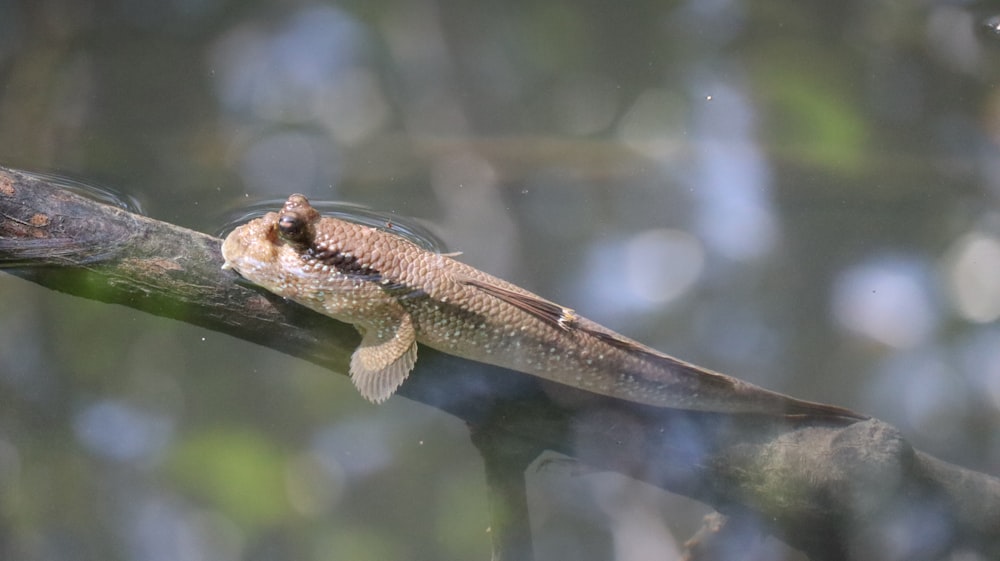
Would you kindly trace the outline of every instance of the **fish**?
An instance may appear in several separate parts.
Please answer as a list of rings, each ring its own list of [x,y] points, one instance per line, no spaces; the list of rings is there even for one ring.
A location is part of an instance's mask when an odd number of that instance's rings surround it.
[[[392,230],[321,215],[302,194],[292,194],[280,209],[235,228],[222,243],[223,269],[231,269],[255,285],[332,318],[355,325],[363,339],[350,358],[349,375],[362,397],[377,404],[391,397],[414,369],[420,344],[462,358],[503,367],[590,392],[654,407],[733,414],[758,414],[781,417],[838,419],[851,422],[869,418],[845,408],[793,398],[670,356],[602,326],[565,307],[444,254],[421,247]]]

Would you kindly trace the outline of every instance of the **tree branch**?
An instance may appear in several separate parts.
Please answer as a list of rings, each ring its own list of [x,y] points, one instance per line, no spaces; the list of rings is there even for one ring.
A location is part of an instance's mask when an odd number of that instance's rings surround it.
[[[958,549],[1000,558],[1000,479],[965,470],[913,450],[895,428],[875,420],[845,426],[783,422],[768,418],[687,412],[645,407],[541,381],[531,376],[475,363],[422,348],[418,366],[398,393],[461,418],[478,431],[478,442],[498,442],[516,448],[515,457],[530,457],[534,451],[552,450],[577,458],[598,469],[614,471],[705,502],[731,517],[754,519],[769,532],[815,559],[939,559]],[[353,328],[239,283],[234,273],[222,270],[219,239],[83,198],[39,178],[0,168],[0,264],[12,273],[55,290],[130,307],[212,329],[296,356],[343,374],[359,338]]]

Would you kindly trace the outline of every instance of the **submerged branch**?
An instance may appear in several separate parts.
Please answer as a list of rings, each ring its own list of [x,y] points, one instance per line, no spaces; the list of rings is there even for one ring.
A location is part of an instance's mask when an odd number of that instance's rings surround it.
[[[464,419],[485,441],[512,448],[515,457],[532,457],[536,452],[551,450],[574,457],[598,469],[614,471],[702,501],[731,517],[752,520],[813,559],[939,559],[956,550],[976,552],[986,558],[1000,557],[1000,480],[954,466],[915,451],[894,428],[874,419],[845,426],[781,422],[774,419],[687,412],[641,406],[543,382],[528,375],[475,363],[422,348],[417,368],[398,393]],[[0,264],[14,274],[55,290],[130,307],[204,327],[300,357],[342,374],[359,339],[353,328],[239,283],[233,272],[222,270],[219,239],[83,198],[40,179],[0,168]],[[927,530],[928,517],[935,517],[933,537]]]

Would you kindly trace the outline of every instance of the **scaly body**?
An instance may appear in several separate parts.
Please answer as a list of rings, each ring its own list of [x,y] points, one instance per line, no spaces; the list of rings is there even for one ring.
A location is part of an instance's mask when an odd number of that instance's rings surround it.
[[[444,255],[425,250],[393,232],[322,216],[300,195],[292,195],[279,213],[271,213],[233,230],[222,245],[227,268],[232,268],[257,285],[336,319],[354,324],[363,334],[362,343],[352,356],[350,374],[363,397],[378,403],[391,396],[415,365],[418,342],[446,353],[523,372],[593,392],[653,406],[714,412],[829,417],[849,420],[866,418],[847,409],[799,400],[675,359],[616,333],[521,288]]]

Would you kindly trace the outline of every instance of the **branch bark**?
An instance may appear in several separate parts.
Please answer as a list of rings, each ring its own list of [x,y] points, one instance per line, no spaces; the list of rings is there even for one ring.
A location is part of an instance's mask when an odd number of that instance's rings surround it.
[[[767,418],[696,413],[646,407],[543,382],[531,376],[475,363],[422,348],[417,368],[398,393],[463,419],[473,428],[479,442],[502,443],[516,457],[530,457],[543,450],[553,450],[578,459],[598,469],[614,471],[702,501],[729,516],[753,521],[814,560],[889,559],[941,559],[956,551],[976,552],[986,558],[1000,558],[1000,479],[954,466],[914,450],[896,429],[877,420],[843,426],[808,423],[791,424]],[[9,272],[52,289],[129,307],[205,327],[300,357],[343,375],[359,338],[353,328],[237,282],[236,274],[221,269],[220,240],[79,196],[40,178],[0,168],[0,265]]]

